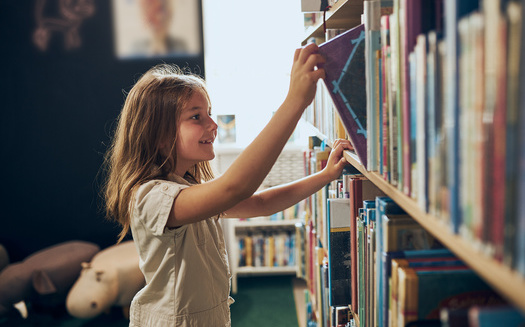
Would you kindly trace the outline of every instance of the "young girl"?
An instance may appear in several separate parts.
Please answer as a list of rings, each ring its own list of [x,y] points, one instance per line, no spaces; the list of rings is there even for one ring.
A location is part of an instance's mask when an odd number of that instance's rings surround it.
[[[145,276],[146,286],[136,294],[131,306],[130,326],[230,326],[230,274],[223,234],[217,218],[242,218],[270,215],[287,208],[317,191],[341,174],[346,162],[342,155],[343,149],[350,149],[350,142],[343,140],[336,140],[326,168],[322,171],[292,183],[255,193],[275,162],[294,129],[304,110],[313,100],[318,79],[324,77],[324,70],[316,67],[325,60],[317,53],[317,46],[312,44],[296,50],[291,75],[290,87],[286,99],[267,125],[223,175],[213,180],[209,163],[214,157],[213,143],[217,133],[217,124],[212,120],[210,100],[203,81],[198,77],[183,73],[169,65],[156,66],[143,75],[129,93],[122,110],[113,143],[107,155],[108,175],[105,190],[108,214],[123,226],[119,242],[130,229],[140,257],[140,268]]]

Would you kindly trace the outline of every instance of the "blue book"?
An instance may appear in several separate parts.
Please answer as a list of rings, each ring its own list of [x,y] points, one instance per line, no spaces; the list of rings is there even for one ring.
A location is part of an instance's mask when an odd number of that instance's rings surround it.
[[[376,306],[380,308],[385,296],[383,293],[383,278],[382,280],[383,272],[382,257],[381,253],[383,252],[383,238],[381,224],[376,222],[376,261],[377,265],[376,274],[376,280],[377,284],[376,291]],[[403,214],[406,212],[389,197],[376,197],[376,212],[375,217],[381,217],[385,214]],[[376,310],[377,314],[376,321],[380,324],[383,320],[383,314],[382,310]]]
[[[470,326],[485,327],[498,327],[502,326],[509,327],[517,327],[525,325],[525,317],[518,309],[507,306],[474,306],[469,309],[469,320]]]
[[[446,79],[444,84],[446,88],[445,109],[444,115],[445,119],[446,139],[448,140],[447,163],[447,183],[449,194],[449,215],[453,232],[458,233],[461,222],[461,217],[459,193],[460,168],[459,163],[460,150],[459,145],[459,110],[458,91],[459,87],[458,62],[459,53],[457,24],[459,19],[478,8],[478,0],[465,0],[461,1],[453,0],[445,0],[445,27],[446,53],[445,72]]]

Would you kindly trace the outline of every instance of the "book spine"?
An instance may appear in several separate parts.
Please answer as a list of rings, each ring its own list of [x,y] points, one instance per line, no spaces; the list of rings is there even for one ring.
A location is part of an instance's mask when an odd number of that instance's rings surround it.
[[[416,127],[417,131],[416,146],[416,160],[417,164],[416,171],[416,181],[414,189],[419,207],[426,213],[428,205],[428,144],[427,140],[428,136],[428,119],[426,106],[428,102],[427,83],[427,38],[426,34],[420,34],[417,39],[416,62],[416,104],[417,108],[416,113],[417,122]]]
[[[519,29],[521,33],[519,49],[520,62],[519,75],[519,92],[518,104],[517,130],[519,131],[517,137],[517,145],[520,149],[517,154],[519,164],[518,168],[518,179],[516,187],[516,191],[517,199],[521,199],[525,198],[525,124],[525,48],[525,24],[523,20],[525,17],[525,5],[521,4],[521,8],[519,11],[521,14],[521,25]],[[521,275],[525,277],[525,201],[517,201],[517,237],[518,243],[516,247],[517,260],[517,268]]]

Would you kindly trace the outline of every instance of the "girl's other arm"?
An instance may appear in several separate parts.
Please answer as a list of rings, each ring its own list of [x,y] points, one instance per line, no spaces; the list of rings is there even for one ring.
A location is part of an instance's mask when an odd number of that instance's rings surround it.
[[[289,91],[283,103],[279,108],[265,127],[254,140],[239,156],[225,173],[215,180],[187,188],[181,191],[174,203],[167,223],[167,227],[174,227],[208,218],[224,212],[237,204],[253,195],[269,172],[292,133],[304,110],[312,101],[315,95],[317,81],[325,76],[324,70],[316,67],[325,60],[317,53],[318,48],[314,43],[296,50],[291,74]]]
[[[261,216],[268,216],[288,208],[316,192],[333,180],[341,176],[342,171],[347,162],[343,155],[343,151],[352,149],[351,143],[347,140],[337,140],[333,143],[334,148],[331,152],[325,168],[319,172],[290,183],[274,187],[268,189],[257,193],[230,209],[226,211],[226,218],[247,218]]]

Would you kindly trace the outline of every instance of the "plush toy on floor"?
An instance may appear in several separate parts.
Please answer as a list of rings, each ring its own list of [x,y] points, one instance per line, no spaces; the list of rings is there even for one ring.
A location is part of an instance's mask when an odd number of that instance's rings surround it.
[[[113,306],[122,307],[124,311],[124,315],[129,319],[129,307],[134,296],[144,285],[145,281],[142,273],[139,268],[139,257],[132,240],[117,244],[99,252],[90,263],[84,263],[80,276],[69,292],[66,302],[66,308],[71,315],[78,318],[92,318],[97,316],[103,312],[108,312]]]
[[[68,241],[41,250],[29,256],[22,261],[10,264],[0,272],[0,316],[5,315],[16,307],[21,312],[22,316],[27,317],[25,302],[30,302],[36,306],[51,308],[64,305],[66,297],[71,287],[77,279],[81,270],[81,263],[88,261],[100,250],[99,246],[90,242],[76,241]]]

